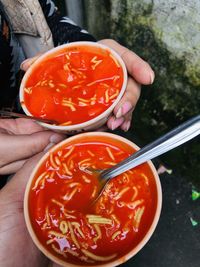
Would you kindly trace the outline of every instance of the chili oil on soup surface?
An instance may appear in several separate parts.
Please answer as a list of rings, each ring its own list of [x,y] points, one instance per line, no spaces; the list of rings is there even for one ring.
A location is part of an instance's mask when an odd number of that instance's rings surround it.
[[[157,201],[157,194],[154,176],[152,171],[147,163],[141,165],[120,175],[113,179],[108,183],[104,192],[95,204],[91,205],[97,194],[98,190],[98,181],[96,177],[86,172],[86,168],[104,169],[112,166],[126,158],[134,152],[133,147],[124,146],[123,142],[109,141],[104,138],[96,140],[87,141],[81,140],[64,146],[51,153],[36,173],[32,182],[28,200],[29,215],[33,230],[37,238],[47,251],[62,260],[70,263],[82,265],[100,264],[118,259],[132,250],[144,237],[151,225],[155,216]]]

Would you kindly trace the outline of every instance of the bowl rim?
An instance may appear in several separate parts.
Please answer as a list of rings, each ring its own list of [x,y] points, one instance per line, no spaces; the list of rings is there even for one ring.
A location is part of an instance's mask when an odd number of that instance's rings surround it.
[[[97,116],[90,120],[77,124],[70,125],[66,126],[53,125],[46,123],[40,122],[36,122],[43,126],[49,129],[56,130],[63,130],[69,131],[81,129],[89,126],[99,121],[109,115],[120,100],[122,97],[125,91],[127,84],[128,79],[127,70],[125,64],[123,60],[118,53],[111,48],[103,44],[97,42],[85,41],[78,41],[76,42],[69,43],[61,45],[60,45],[49,50],[39,57],[29,68],[24,75],[20,85],[19,94],[19,98],[21,106],[26,115],[33,116],[28,109],[25,104],[24,99],[24,91],[25,85],[33,70],[46,58],[50,55],[55,53],[57,51],[61,50],[66,47],[83,46],[87,46],[98,47],[104,50],[108,51],[116,58],[122,69],[123,75],[123,81],[122,86],[118,95],[114,102],[103,112]]]
[[[160,180],[156,169],[151,161],[147,162],[154,176],[156,186],[157,194],[157,204],[155,214],[151,225],[145,235],[139,243],[130,251],[126,254],[119,258],[109,262],[96,265],[91,264],[80,265],[67,262],[64,261],[49,252],[41,243],[37,237],[33,229],[29,215],[28,205],[29,197],[29,193],[31,186],[32,181],[41,164],[48,158],[51,153],[66,144],[75,140],[81,139],[85,136],[86,137],[93,137],[98,136],[106,137],[117,140],[121,142],[124,142],[134,148],[138,150],[140,148],[136,144],[129,140],[125,138],[118,135],[112,133],[96,132],[88,132],[86,133],[82,133],[68,138],[57,144],[48,151],[39,161],[34,168],[29,178],[28,182],[26,186],[24,197],[24,212],[25,222],[29,233],[33,241],[39,250],[51,260],[56,263],[62,266],[71,267],[76,267],[80,266],[84,267],[97,267],[95,266],[104,267],[110,267],[117,266],[124,263],[138,253],[145,245],[149,240],[153,234],[158,223],[160,217],[162,205],[162,190]]]

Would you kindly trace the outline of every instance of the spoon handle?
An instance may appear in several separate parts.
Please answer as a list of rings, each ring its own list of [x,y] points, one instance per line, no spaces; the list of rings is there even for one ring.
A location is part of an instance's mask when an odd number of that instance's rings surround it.
[[[24,114],[8,111],[4,110],[0,110],[0,116],[5,117],[3,118],[8,117],[15,117],[29,119],[34,120],[45,123],[53,124],[57,124],[57,122],[53,120],[45,119],[32,116],[29,116]]]
[[[105,170],[101,172],[101,179],[108,180],[122,173],[143,163],[158,156],[163,154],[172,149],[179,146],[184,143],[190,140],[200,134],[200,115],[199,115],[187,121],[182,124],[153,142],[147,145],[115,166],[111,168]]]

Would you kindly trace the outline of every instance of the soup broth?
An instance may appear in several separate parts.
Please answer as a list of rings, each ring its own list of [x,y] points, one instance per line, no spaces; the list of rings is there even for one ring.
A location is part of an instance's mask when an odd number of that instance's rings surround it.
[[[119,94],[123,83],[123,70],[119,63],[109,51],[98,47],[74,46],[57,51],[47,57],[39,64],[35,67],[25,85],[24,92],[24,103],[26,107],[33,116],[55,120],[61,125],[72,125],[82,123],[92,119],[98,116],[111,106]]]
[[[67,262],[80,265],[96,265],[115,260],[130,252],[144,238],[152,223],[155,215],[157,202],[157,195],[155,179],[152,171],[147,163],[141,165],[118,176],[110,181],[107,185],[103,193],[95,204],[92,204],[98,192],[99,184],[97,177],[88,172],[86,168],[104,169],[112,166],[126,158],[130,155],[135,152],[133,148],[121,142],[103,137],[99,138],[90,139],[85,139],[72,142],[67,145],[62,147],[51,153],[36,173],[32,182],[28,200],[29,214],[33,229],[37,238],[45,248],[49,252],[60,259]]]

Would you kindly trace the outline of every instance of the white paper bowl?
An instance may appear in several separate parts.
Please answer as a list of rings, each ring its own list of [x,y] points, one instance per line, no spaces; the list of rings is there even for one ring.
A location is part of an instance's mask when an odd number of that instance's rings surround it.
[[[82,123],[67,126],[53,125],[45,123],[37,122],[44,127],[55,131],[70,134],[75,134],[80,132],[91,131],[97,129],[106,123],[110,115],[115,107],[122,97],[125,91],[127,84],[127,71],[124,63],[120,56],[114,51],[110,48],[106,46],[99,43],[92,42],[88,42],[82,41],[84,42],[75,42],[59,46],[50,50],[38,58],[30,67],[24,76],[21,83],[20,87],[20,91],[19,95],[22,108],[24,110],[25,114],[30,116],[32,115],[28,109],[25,104],[24,97],[24,90],[25,86],[33,71],[37,66],[41,64],[43,60],[51,57],[54,53],[59,51],[63,51],[63,48],[75,47],[80,46],[95,47],[99,48],[103,50],[109,51],[119,64],[121,66],[123,74],[123,83],[119,94],[114,102],[103,112],[96,117],[92,119]]]
[[[24,202],[24,212],[26,224],[31,237],[38,248],[50,259],[58,264],[62,266],[69,267],[75,267],[80,266],[75,264],[69,263],[52,254],[42,245],[33,229],[29,212],[29,193],[31,190],[34,178],[37,172],[52,152],[60,150],[63,146],[70,145],[75,143],[79,143],[84,137],[84,142],[97,141],[103,138],[109,142],[114,144],[118,142],[123,143],[125,147],[131,147],[137,150],[140,148],[130,141],[124,138],[114,134],[109,133],[97,132],[93,132],[91,133],[84,133],[76,135],[65,140],[58,144],[43,156],[34,169],[27,184],[25,193]],[[145,245],[149,240],[153,233],[157,225],[160,215],[162,203],[162,192],[159,177],[155,168],[151,161],[148,161],[147,163],[154,177],[155,187],[155,193],[157,196],[157,200],[154,213],[153,219],[151,225],[145,231],[143,238],[126,254],[119,258],[109,262],[103,263],[96,265],[90,264],[92,265],[85,264],[83,263],[81,266],[85,266],[96,267],[96,266],[103,267],[110,267],[117,266],[125,262],[131,258],[139,252]],[[34,203],[31,204],[34,205]]]

